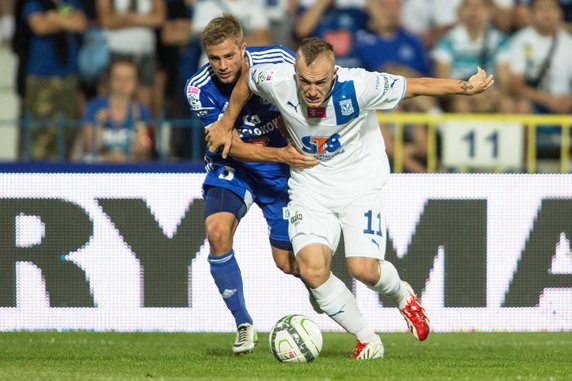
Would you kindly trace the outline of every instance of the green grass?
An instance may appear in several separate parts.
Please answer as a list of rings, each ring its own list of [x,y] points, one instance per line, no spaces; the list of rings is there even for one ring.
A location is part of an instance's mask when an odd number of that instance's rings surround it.
[[[269,351],[267,334],[261,334],[259,345],[253,355],[233,356],[230,349],[234,334],[192,333],[102,333],[80,332],[18,332],[0,334],[0,380],[266,380],[482,380],[572,380],[572,332],[562,333],[469,333],[431,334],[426,342],[420,344],[409,334],[382,334],[386,355],[384,359],[367,361],[350,360],[345,358],[352,350],[354,342],[349,334],[325,333],[323,351],[315,362],[308,364],[284,364],[277,362]]]

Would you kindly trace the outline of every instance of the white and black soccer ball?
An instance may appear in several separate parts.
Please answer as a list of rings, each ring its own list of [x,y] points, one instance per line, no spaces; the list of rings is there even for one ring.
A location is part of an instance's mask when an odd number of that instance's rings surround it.
[[[274,356],[278,361],[290,363],[304,363],[313,361],[318,357],[322,347],[322,334],[315,322],[304,316],[295,314],[285,316],[274,325],[269,336],[270,347]]]

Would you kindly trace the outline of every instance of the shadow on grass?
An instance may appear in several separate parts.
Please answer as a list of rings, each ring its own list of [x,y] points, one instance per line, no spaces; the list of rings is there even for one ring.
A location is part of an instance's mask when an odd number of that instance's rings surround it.
[[[228,348],[212,347],[214,348],[210,348],[206,349],[205,353],[209,356],[225,358],[237,358],[241,355],[236,355]]]

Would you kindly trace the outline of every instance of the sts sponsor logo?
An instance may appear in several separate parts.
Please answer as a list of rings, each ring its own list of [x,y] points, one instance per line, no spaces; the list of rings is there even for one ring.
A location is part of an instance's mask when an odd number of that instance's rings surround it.
[[[300,139],[303,145],[302,149],[305,153],[314,154],[318,160],[326,161],[343,152],[344,150],[340,150],[341,146],[339,139],[340,135],[336,133],[331,136],[327,137],[319,136],[305,136]]]

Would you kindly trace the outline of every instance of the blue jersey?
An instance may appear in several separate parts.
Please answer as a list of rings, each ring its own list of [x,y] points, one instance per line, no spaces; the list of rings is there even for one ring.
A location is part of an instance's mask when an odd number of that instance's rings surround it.
[[[230,157],[223,159],[220,152],[214,153],[207,151],[205,156],[207,173],[203,185],[205,191],[213,187],[227,189],[241,197],[247,208],[254,202],[261,208],[268,224],[271,245],[286,250],[291,248],[288,236],[288,220],[285,211],[289,201],[288,192],[289,166],[282,163],[251,163],[235,160]],[[201,120],[205,127],[218,120],[226,108],[234,85],[220,83],[211,66],[207,64],[188,80],[185,90],[185,94],[193,111]],[[261,97],[253,95],[242,110],[235,124],[241,138],[244,142],[273,147],[285,147],[288,141],[280,132],[278,126],[279,111],[276,107]],[[294,52],[281,46],[247,47],[246,55],[251,66],[264,63],[295,63]],[[205,205],[205,213],[215,213],[221,211],[228,211],[224,205]],[[207,196],[205,203],[211,202]],[[239,221],[241,216],[237,215]]]
[[[79,47],[78,40],[75,35],[70,33],[66,35],[65,40],[68,46],[67,55],[67,63],[61,63],[56,50],[54,35],[39,35],[33,34],[30,45],[27,74],[46,77],[58,76],[62,77],[75,74],[77,73],[77,58]],[[26,23],[30,17],[36,13],[46,13],[39,0],[29,0],[25,3],[23,16]],[[75,0],[63,0],[58,3],[57,10],[74,11],[82,11],[81,1]]]
[[[219,81],[210,65],[206,64],[198,70],[196,74],[187,81],[185,93],[192,110],[201,120],[205,128],[219,119],[227,106],[234,84],[224,84]],[[261,97],[252,96],[244,107],[235,124],[241,138],[246,142],[272,147],[282,147],[287,144],[287,140],[280,132],[278,126],[278,118],[280,114],[276,107]],[[265,47],[248,47],[245,52],[251,66],[264,63],[295,63],[294,52],[282,46],[269,46]],[[237,161],[229,157],[223,161],[221,152],[213,153],[207,151],[205,157],[208,173],[210,163],[228,163],[235,168],[242,168],[259,173],[273,172],[288,173],[288,168],[285,164],[277,163],[250,163]]]
[[[147,123],[151,118],[150,111],[144,105],[138,104],[132,104],[128,107],[127,114],[123,121],[116,121],[112,120],[108,112],[110,108],[108,97],[99,97],[91,100],[87,103],[84,118],[84,123],[103,127],[102,142],[102,150],[108,152],[112,151],[119,152],[129,155],[131,152],[131,148],[135,132],[135,126],[137,122],[143,122]],[[103,110],[105,117],[101,120],[99,115]]]
[[[383,72],[387,71],[386,67],[393,65],[407,68],[416,72],[415,75],[422,76],[426,76],[431,74],[429,58],[426,50],[421,39],[415,35],[408,32],[403,29],[399,29],[392,38],[381,37],[371,33],[363,31],[358,32],[355,47],[362,61],[362,67],[369,71],[378,71]]]

